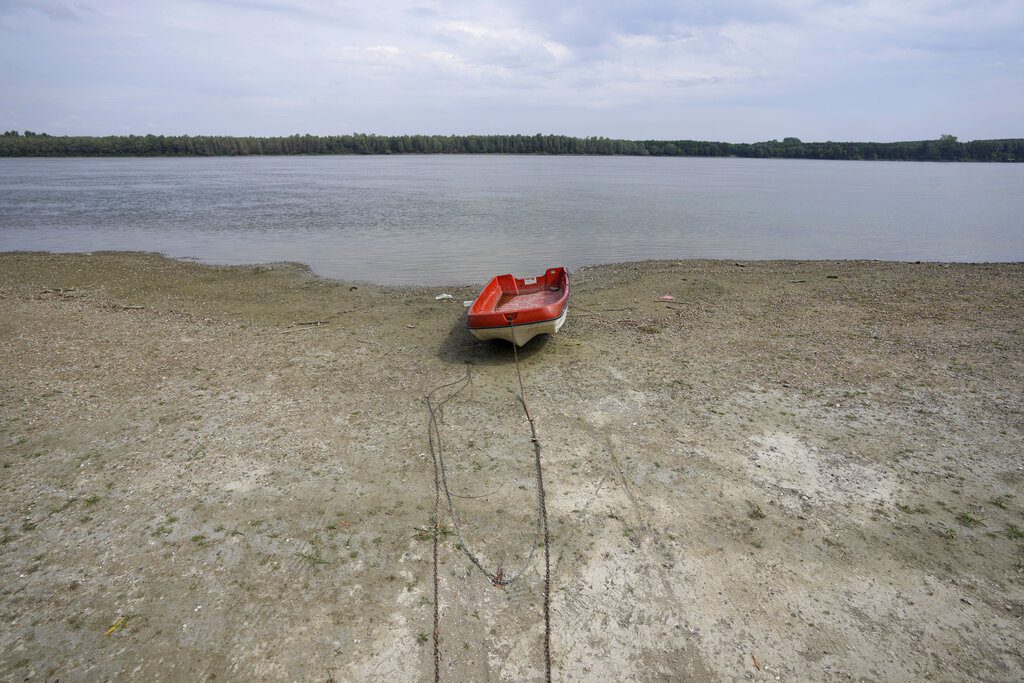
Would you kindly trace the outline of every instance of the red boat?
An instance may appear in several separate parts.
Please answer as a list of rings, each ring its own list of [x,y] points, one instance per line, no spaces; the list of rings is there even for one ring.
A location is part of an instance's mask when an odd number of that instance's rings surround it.
[[[472,334],[481,340],[502,339],[522,346],[538,334],[552,334],[557,332],[565,322],[570,294],[568,271],[563,267],[549,268],[545,274],[537,277],[519,279],[510,274],[496,276],[489,281],[469,309],[466,325]]]

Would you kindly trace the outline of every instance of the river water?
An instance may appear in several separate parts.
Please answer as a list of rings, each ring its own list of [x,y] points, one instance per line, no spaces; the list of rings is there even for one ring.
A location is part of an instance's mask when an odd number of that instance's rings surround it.
[[[551,265],[579,266],[598,263],[655,258],[940,260],[944,261],[1024,261],[1024,164],[922,163],[691,158],[492,156],[461,156],[319,156],[313,157],[0,159],[0,250],[92,251],[113,249],[151,251],[213,263],[303,262],[327,277],[395,284],[475,283],[497,273],[538,274]]]

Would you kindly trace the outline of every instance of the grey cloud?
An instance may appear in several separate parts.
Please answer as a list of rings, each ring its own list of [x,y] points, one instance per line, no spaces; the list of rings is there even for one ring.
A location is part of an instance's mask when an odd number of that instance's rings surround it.
[[[37,12],[54,21],[65,22],[80,21],[79,15],[67,5],[57,0],[0,0],[0,16],[17,12]],[[78,7],[88,10],[87,5]]]
[[[102,17],[70,3],[0,0],[0,22],[6,30],[0,57],[9,68],[0,73],[0,97],[6,105],[0,128],[48,129],[52,133],[98,133],[152,128],[150,124],[186,126],[194,133],[209,131],[262,134],[364,130],[375,133],[514,131],[517,120],[540,130],[620,136],[744,139],[826,131],[833,138],[932,136],[936,127],[965,137],[1016,135],[1024,83],[1019,35],[1024,33],[1024,4],[1018,2],[942,0],[916,2],[788,0],[728,3],[668,2],[498,2],[386,1],[369,5],[312,0],[183,0],[171,4],[95,0]],[[921,120],[922,102],[929,104],[931,120]]]

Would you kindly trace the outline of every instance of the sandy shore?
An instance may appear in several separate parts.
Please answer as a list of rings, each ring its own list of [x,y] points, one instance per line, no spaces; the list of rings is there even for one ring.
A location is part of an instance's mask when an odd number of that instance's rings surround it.
[[[295,265],[214,268],[138,254],[0,256],[1,676],[6,680],[174,679],[179,680],[428,680],[433,676],[430,521],[434,494],[424,394],[470,371],[473,384],[445,406],[443,432],[465,540],[492,567],[527,570],[505,591],[492,587],[445,535],[441,555],[442,671],[451,681],[536,679],[542,674],[541,560],[533,555],[535,511],[532,447],[514,392],[517,387],[510,347],[476,342],[462,328],[467,288],[388,288],[323,281]],[[557,680],[943,680],[1024,678],[1024,265],[677,261],[593,267],[576,272],[570,317],[561,335],[531,343],[522,354],[524,379],[543,445],[552,543],[552,657]]]

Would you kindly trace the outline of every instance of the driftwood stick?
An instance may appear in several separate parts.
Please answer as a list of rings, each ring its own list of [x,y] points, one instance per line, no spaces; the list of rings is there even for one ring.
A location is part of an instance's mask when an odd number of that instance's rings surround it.
[[[275,333],[278,334],[287,334],[297,332],[321,329],[322,327],[326,327],[326,325],[309,325],[311,326],[298,327],[287,329]]]

